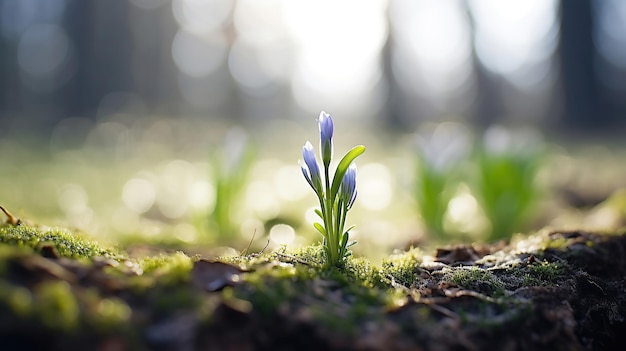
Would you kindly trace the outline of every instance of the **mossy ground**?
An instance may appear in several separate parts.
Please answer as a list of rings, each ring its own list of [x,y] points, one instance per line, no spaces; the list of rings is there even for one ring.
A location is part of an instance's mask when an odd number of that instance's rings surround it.
[[[321,247],[313,246],[292,251],[284,249],[269,253],[208,259],[179,252],[164,253],[148,257],[132,258],[121,249],[104,247],[68,230],[5,224],[0,227],[0,342],[3,350],[111,349],[118,350],[253,350],[334,349],[349,350],[556,349],[608,349],[625,341],[626,317],[626,236],[577,232],[536,234],[514,245],[474,247],[468,245],[439,250],[433,257],[414,249],[389,256],[379,268],[362,258],[350,258],[342,269],[324,267]]]

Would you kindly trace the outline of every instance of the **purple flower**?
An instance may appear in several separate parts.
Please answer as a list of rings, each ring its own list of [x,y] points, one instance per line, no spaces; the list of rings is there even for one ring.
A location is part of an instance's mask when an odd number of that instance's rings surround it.
[[[322,194],[323,189],[322,186],[322,182],[319,169],[312,144],[308,140],[304,145],[302,153],[304,161],[306,167],[301,164],[301,169],[304,176],[307,181],[313,189],[318,195]]]
[[[342,180],[341,187],[341,196],[343,200],[346,205],[348,210],[352,207],[357,195],[356,184],[356,180],[357,168],[355,163],[351,163],[346,172]]]
[[[321,139],[321,150],[322,160],[325,167],[329,166],[332,156],[333,147],[332,142],[334,127],[332,119],[330,115],[323,111],[322,111],[319,116],[318,120]]]

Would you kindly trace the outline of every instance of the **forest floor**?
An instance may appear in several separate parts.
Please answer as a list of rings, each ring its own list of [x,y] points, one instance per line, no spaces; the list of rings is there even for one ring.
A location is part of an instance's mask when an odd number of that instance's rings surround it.
[[[342,269],[323,267],[320,246],[219,258],[191,257],[182,252],[166,252],[138,257],[120,249],[103,247],[70,230],[7,223],[0,226],[0,349],[6,350],[411,350],[619,350],[626,344],[626,233],[605,233],[542,231],[510,244],[502,243],[482,246],[462,245],[438,249],[433,254],[413,249],[390,256],[378,268],[363,258],[350,258]]]

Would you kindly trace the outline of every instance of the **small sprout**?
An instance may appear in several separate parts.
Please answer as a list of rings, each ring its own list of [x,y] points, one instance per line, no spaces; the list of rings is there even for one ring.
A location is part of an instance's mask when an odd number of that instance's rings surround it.
[[[477,175],[472,185],[473,191],[491,225],[491,231],[488,240],[495,241],[509,238],[513,232],[524,229],[524,225],[528,223],[537,200],[538,192],[536,177],[542,160],[543,144],[541,135],[532,130],[523,130],[513,131],[497,126],[492,126],[485,133],[482,142],[477,151]]]
[[[22,220],[21,219],[16,217],[7,210],[2,206],[0,204],[0,211],[1,209],[8,218],[6,223],[16,226],[20,225],[22,222]]]
[[[232,237],[236,230],[236,226],[233,222],[234,213],[244,185],[248,178],[255,156],[254,150],[245,131],[239,128],[233,128],[226,134],[223,144],[212,150],[210,161],[213,169],[213,180],[215,184],[215,205],[209,216],[209,222],[216,230],[218,237],[224,239]]]
[[[414,191],[419,213],[429,233],[433,237],[441,240],[450,239],[453,233],[445,225],[448,206],[454,197],[460,183],[463,164],[471,149],[472,140],[470,131],[465,125],[451,122],[425,126],[416,134],[416,148],[417,164]]]
[[[356,243],[349,241],[349,233],[353,226],[344,230],[346,215],[353,205],[357,195],[356,184],[356,177],[357,169],[353,161],[365,151],[365,147],[361,145],[356,146],[346,153],[339,163],[332,178],[330,176],[329,170],[333,152],[333,145],[332,140],[334,129],[333,121],[330,115],[322,111],[318,120],[319,124],[321,157],[324,168],[324,178],[322,178],[313,147],[308,140],[303,147],[304,165],[300,162],[303,175],[316,194],[320,204],[320,210],[315,211],[322,220],[324,225],[315,222],[314,227],[323,235],[323,243],[327,264],[331,266],[337,266],[343,263],[345,258],[352,255],[348,248]]]

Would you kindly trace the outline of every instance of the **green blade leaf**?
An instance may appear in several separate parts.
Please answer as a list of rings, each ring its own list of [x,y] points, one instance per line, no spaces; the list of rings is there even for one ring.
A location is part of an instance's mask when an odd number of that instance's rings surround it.
[[[325,239],[327,236],[325,229],[321,224],[316,222],[316,223],[313,224],[316,229],[322,234]]]
[[[342,235],[340,249],[340,254],[339,254],[342,259],[345,257],[347,248],[347,243],[349,236],[349,235],[347,232]]]
[[[332,184],[330,198],[332,204],[333,204],[339,190],[340,185],[345,174],[352,161],[355,159],[365,151],[365,146],[361,145],[357,145],[350,150],[341,160],[338,165],[334,175]]]
[[[319,209],[315,209],[315,213],[323,220],[324,218],[321,211]]]
[[[347,232],[346,231],[342,237],[341,248],[345,250],[349,237],[349,233]]]

